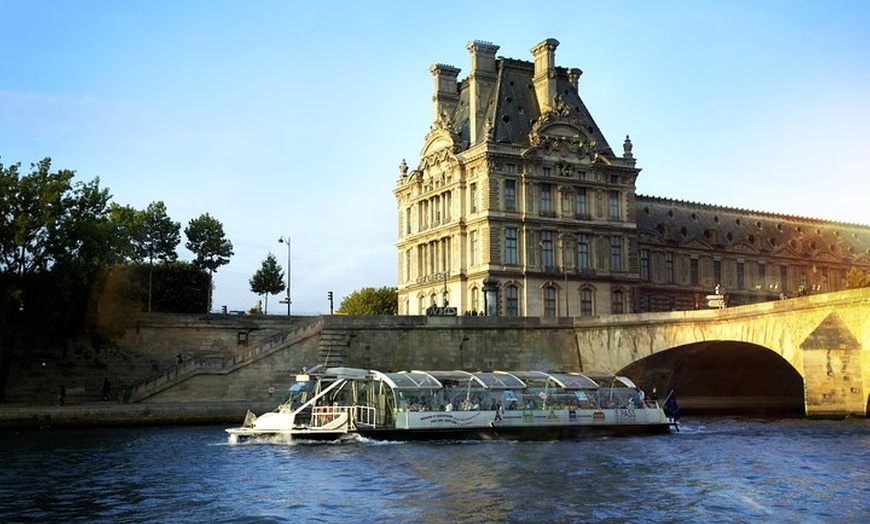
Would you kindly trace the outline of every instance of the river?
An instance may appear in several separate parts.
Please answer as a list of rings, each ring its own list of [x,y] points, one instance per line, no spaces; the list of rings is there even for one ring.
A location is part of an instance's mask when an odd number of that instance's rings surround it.
[[[476,442],[384,443],[359,440],[335,444],[261,442],[229,445],[221,426],[43,430],[0,432],[0,522],[225,523],[400,523],[411,522],[434,523],[728,522],[870,523],[870,419],[831,421],[795,419],[684,418],[680,432],[667,435],[621,438],[594,438],[557,442]]]

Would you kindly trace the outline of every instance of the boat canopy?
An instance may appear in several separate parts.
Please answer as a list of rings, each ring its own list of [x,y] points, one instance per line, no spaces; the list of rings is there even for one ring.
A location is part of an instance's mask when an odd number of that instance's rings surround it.
[[[416,370],[386,373],[375,370],[369,370],[354,368],[338,367],[328,369],[327,374],[346,379],[373,379],[385,382],[390,388],[400,390],[433,390],[455,385],[467,385],[471,387],[492,390],[520,390],[530,387],[555,387],[566,390],[596,390],[602,387],[618,387],[637,388],[629,378],[604,372],[570,373],[552,373],[541,371],[484,371],[470,372],[462,370]]]

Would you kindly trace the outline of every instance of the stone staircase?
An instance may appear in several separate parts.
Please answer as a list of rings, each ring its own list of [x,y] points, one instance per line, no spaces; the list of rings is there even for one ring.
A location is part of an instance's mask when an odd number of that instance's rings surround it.
[[[134,385],[131,389],[127,402],[133,403],[140,402],[158,393],[174,386],[194,376],[203,374],[220,375],[228,374],[259,360],[267,357],[290,346],[320,334],[322,330],[322,317],[316,317],[311,320],[297,325],[291,329],[283,330],[261,340],[258,344],[245,349],[230,357],[214,356],[198,356],[187,360],[162,373],[150,377]]]
[[[343,366],[348,353],[349,347],[353,339],[356,335],[348,332],[348,330],[326,329],[322,331],[318,349],[318,361],[324,369]]]

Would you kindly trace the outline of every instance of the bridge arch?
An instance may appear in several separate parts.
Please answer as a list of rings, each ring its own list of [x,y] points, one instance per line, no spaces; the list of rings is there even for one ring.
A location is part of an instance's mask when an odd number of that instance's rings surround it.
[[[796,368],[775,351],[760,345],[734,340],[705,340],[675,347],[652,354],[630,364],[619,371],[633,380],[649,394],[655,387],[661,400],[673,390],[678,397],[681,409],[685,412],[700,411],[710,414],[748,414],[794,416],[804,415],[804,380]]]

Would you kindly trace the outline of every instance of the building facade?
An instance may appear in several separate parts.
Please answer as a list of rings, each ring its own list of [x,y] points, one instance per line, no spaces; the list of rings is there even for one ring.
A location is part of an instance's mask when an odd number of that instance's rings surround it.
[[[751,303],[797,293],[841,290],[850,267],[870,272],[870,227],[696,204],[635,194],[639,170],[627,135],[618,155],[612,150],[579,95],[580,70],[555,66],[556,39],[547,39],[531,49],[533,62],[496,57],[498,46],[477,40],[468,44],[471,62],[469,77],[460,81],[458,68],[438,63],[429,68],[434,77],[433,120],[415,169],[402,162],[395,191],[398,207],[398,289],[400,314],[444,313],[550,317],[585,316],[707,307],[706,295],[719,293],[730,304]]]

